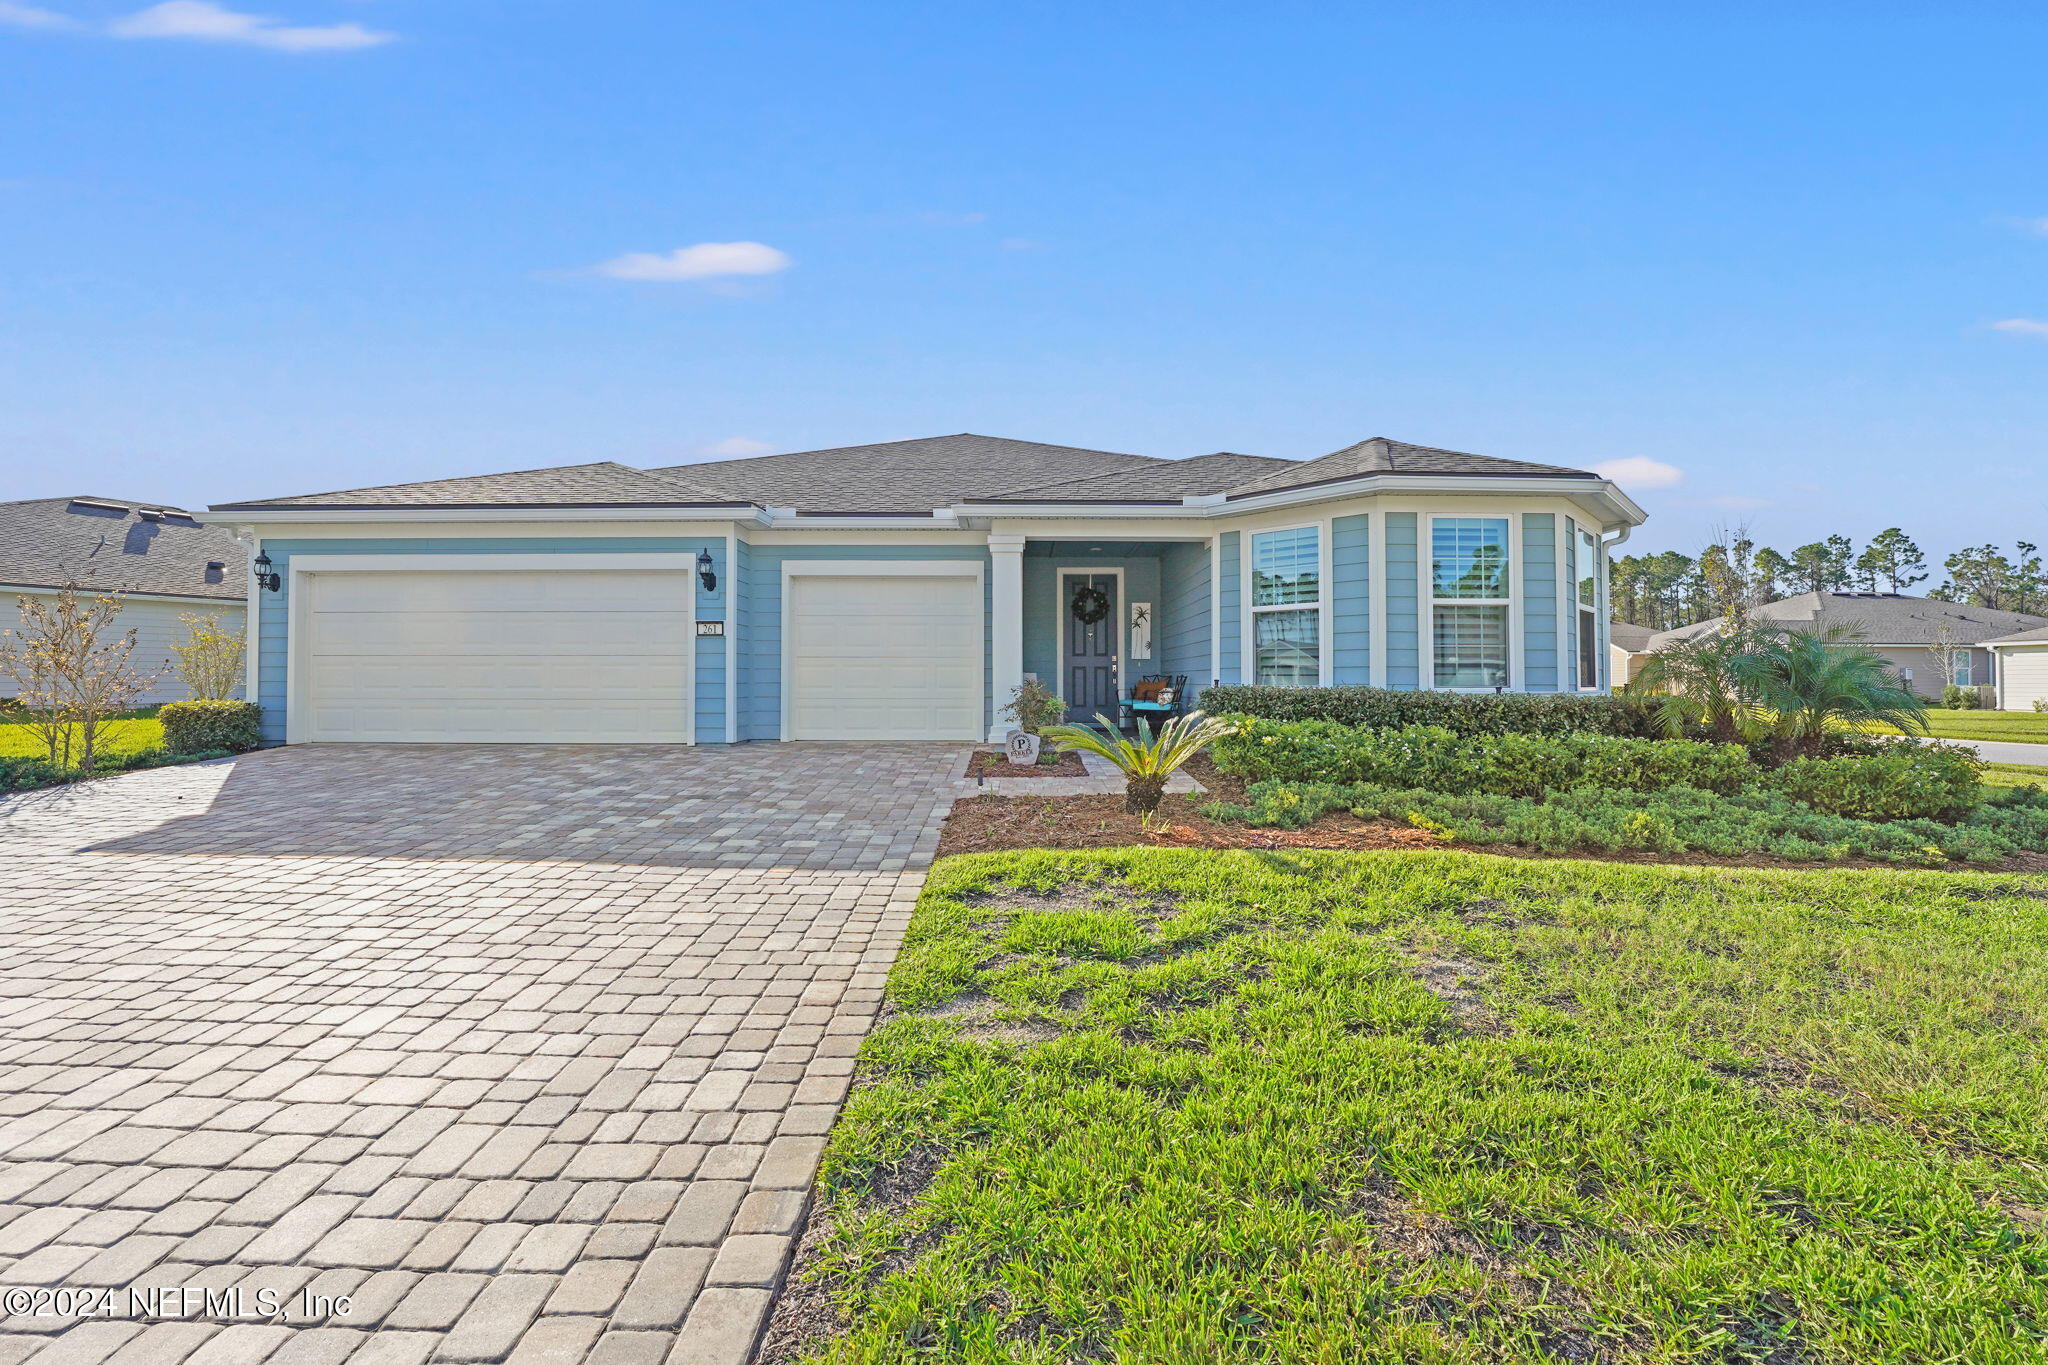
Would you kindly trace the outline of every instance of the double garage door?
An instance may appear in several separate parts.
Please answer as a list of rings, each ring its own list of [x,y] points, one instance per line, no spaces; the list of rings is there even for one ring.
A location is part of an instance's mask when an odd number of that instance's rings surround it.
[[[690,740],[695,576],[689,569],[351,571],[323,568],[294,577],[292,739],[304,742],[678,743]],[[982,729],[983,608],[979,579],[968,576],[792,575],[788,581],[783,714],[787,736],[800,739],[977,739]]]

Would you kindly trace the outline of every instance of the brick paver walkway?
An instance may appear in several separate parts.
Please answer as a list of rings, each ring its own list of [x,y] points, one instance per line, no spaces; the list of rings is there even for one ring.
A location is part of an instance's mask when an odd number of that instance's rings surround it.
[[[87,1312],[52,1294],[0,1301],[1,1364],[372,1365],[509,1360],[521,1365],[709,1365],[746,1359],[779,1279],[817,1159],[963,764],[966,747],[798,745],[693,750],[474,746],[293,748],[0,800],[0,1287],[93,1292]]]

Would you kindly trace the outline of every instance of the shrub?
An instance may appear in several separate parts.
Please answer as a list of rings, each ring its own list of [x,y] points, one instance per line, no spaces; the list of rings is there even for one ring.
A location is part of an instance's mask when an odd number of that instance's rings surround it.
[[[1298,828],[1340,809],[1362,818],[1396,818],[1450,841],[1512,843],[1546,852],[1696,852],[1733,857],[1762,854],[1793,859],[1839,861],[1853,857],[1930,867],[1956,860],[1989,864],[2022,850],[2048,850],[2048,802],[2025,799],[1989,803],[1955,826],[1922,819],[1879,823],[1824,813],[1776,794],[1755,792],[1726,796],[1680,786],[1646,794],[1585,789],[1557,793],[1549,801],[1495,794],[1462,794],[1364,784],[1262,782],[1249,788],[1247,805],[1212,804],[1204,809],[1214,818]]]
[[[1768,786],[1821,812],[1869,820],[1930,819],[1956,820],[1969,811],[1980,799],[1981,762],[1973,751],[1954,746],[1892,743],[1865,753],[1839,757],[1794,759],[1768,775]]]
[[[1975,687],[1960,686],[1951,684],[1944,686],[1942,697],[1942,706],[1948,709],[1965,710],[1979,709],[1981,705],[1981,695]]]
[[[1202,706],[1212,714],[1230,714],[1274,720],[1325,721],[1372,729],[1393,729],[1422,725],[1438,726],[1463,735],[1523,733],[1552,735],[1586,733],[1647,737],[1654,733],[1650,712],[1640,701],[1626,697],[1512,693],[1468,694],[1439,691],[1403,691],[1361,686],[1297,688],[1219,684],[1203,691]]]
[[[66,771],[45,758],[26,756],[0,756],[0,792],[21,791],[51,785],[65,779]]]
[[[1061,753],[1076,751],[1093,753],[1113,763],[1126,778],[1124,811],[1138,815],[1149,829],[1173,773],[1208,746],[1235,732],[1233,724],[1208,717],[1200,709],[1167,720],[1155,731],[1141,718],[1136,739],[1123,737],[1108,718],[1098,713],[1099,729],[1081,725],[1058,725],[1043,731]]]
[[[253,703],[230,700],[196,700],[168,703],[159,708],[158,718],[162,724],[166,751],[176,755],[190,755],[204,751],[244,752],[261,744],[260,723],[261,707]]]
[[[1517,733],[1483,736],[1458,735],[1443,727],[1415,726],[1389,730],[1361,729],[1329,722],[1282,722],[1240,718],[1238,732],[1216,743],[1217,765],[1249,780],[1372,784],[1438,790],[1532,796],[1585,786],[1644,791],[1681,784],[1724,793],[1740,790],[1758,779],[1758,770],[1744,747],[1682,740],[1644,740],[1597,734],[1536,735]]]

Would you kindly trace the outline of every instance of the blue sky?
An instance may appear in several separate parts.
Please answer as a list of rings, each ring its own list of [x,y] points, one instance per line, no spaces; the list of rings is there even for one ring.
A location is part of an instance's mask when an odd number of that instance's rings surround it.
[[[1903,524],[1930,549],[2048,534],[2048,24],[2033,5],[695,5],[511,0],[13,1],[0,19],[0,499],[84,492],[201,503],[605,458],[643,465],[970,430],[1170,457],[1224,449],[1307,458],[1373,434],[1574,466],[1652,460],[1679,480],[1637,492],[1654,517],[1629,548],[1692,547],[1718,523],[1744,522],[1771,544]]]

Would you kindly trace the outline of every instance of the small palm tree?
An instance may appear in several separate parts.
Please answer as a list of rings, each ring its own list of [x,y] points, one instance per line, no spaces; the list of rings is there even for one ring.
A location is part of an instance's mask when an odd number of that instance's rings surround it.
[[[1061,752],[1087,751],[1112,762],[1126,778],[1124,811],[1139,815],[1148,828],[1152,825],[1170,775],[1214,741],[1235,733],[1238,727],[1194,711],[1166,720],[1156,732],[1140,717],[1138,739],[1125,738],[1108,718],[1098,713],[1095,718],[1100,727],[1068,724],[1050,727],[1041,733]]]
[[[1725,627],[1662,647],[1648,658],[1631,684],[1632,692],[1661,694],[1654,714],[1658,728],[1672,737],[1703,733],[1719,743],[1749,742],[1763,736],[1769,723],[1745,689],[1737,662],[1758,646],[1758,632],[1748,627]]]
[[[1773,630],[1761,632],[1753,648],[1736,659],[1734,670],[1739,687],[1753,697],[1768,719],[1767,732],[1779,759],[1808,754],[1822,748],[1830,732],[1884,722],[1910,735],[1927,733],[1926,705],[1882,655],[1861,643],[1858,632],[1840,626],[1819,631]]]

